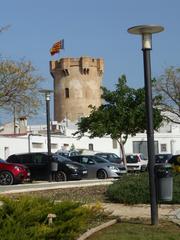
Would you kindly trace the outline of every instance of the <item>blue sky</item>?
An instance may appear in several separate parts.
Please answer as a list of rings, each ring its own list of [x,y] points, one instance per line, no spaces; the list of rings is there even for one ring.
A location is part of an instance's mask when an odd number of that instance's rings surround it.
[[[156,24],[161,25],[165,28],[165,32],[153,35],[153,48],[151,54],[152,76],[157,77],[162,74],[165,68],[169,66],[180,66],[180,60],[179,56],[180,52],[180,26],[179,28],[180,16],[179,12],[180,6],[180,0],[153,0],[149,1],[141,0],[71,0],[50,0],[31,0],[27,1],[23,0],[5,1],[1,1],[0,18],[0,27],[10,25],[9,30],[0,34],[0,52],[3,57],[15,60],[30,60],[34,66],[38,69],[38,73],[43,76],[45,80],[42,87],[47,88],[53,88],[53,80],[49,72],[49,61],[57,59],[61,57],[78,57],[82,56],[101,57],[105,60],[105,69],[103,81],[103,85],[112,90],[120,75],[125,74],[127,77],[128,85],[134,87],[141,87],[144,85],[143,64],[141,46],[141,37],[129,34],[126,29],[136,25],[149,24]],[[63,38],[65,42],[65,50],[61,51],[60,55],[50,56],[49,51],[54,42]]]

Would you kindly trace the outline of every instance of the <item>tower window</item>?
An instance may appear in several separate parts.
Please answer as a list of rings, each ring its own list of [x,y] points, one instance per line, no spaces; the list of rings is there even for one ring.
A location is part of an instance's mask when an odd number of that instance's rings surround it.
[[[69,88],[65,88],[65,97],[68,98],[69,98]]]

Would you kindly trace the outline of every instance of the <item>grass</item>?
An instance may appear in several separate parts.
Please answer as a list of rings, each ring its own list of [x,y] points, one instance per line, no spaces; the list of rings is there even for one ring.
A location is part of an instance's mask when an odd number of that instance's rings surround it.
[[[90,240],[97,240],[95,239],[102,240],[163,240],[178,240],[180,236],[180,227],[173,223],[169,222],[162,222],[157,226],[153,226],[148,223],[137,221],[133,220],[135,221],[122,222],[114,225],[110,227],[98,232],[87,239]]]

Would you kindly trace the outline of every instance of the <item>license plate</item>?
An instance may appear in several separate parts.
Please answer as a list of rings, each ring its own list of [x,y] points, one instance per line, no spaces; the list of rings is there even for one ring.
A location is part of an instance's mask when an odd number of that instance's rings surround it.
[[[124,170],[121,170],[120,173],[128,173]]]
[[[135,167],[128,167],[128,170],[135,170],[137,168]]]

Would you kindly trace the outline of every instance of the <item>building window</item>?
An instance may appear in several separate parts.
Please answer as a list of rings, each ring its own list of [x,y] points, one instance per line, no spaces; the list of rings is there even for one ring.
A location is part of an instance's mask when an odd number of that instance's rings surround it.
[[[133,153],[141,153],[146,157],[144,158],[148,158],[147,142],[148,141],[133,141]],[[155,154],[159,153],[158,142],[159,141],[154,141],[154,148]]]
[[[167,145],[166,144],[162,144],[160,145],[161,151],[162,152],[166,152],[167,150]]]
[[[54,143],[51,143],[51,148],[54,149],[58,149],[58,144]]]
[[[117,140],[113,139],[112,141],[113,149],[117,149]]]
[[[91,142],[89,145],[89,150],[92,151],[94,150],[93,145]]]
[[[9,155],[10,151],[9,147],[4,147],[4,159],[6,159]]]
[[[65,143],[64,143],[62,147],[62,150],[67,150],[69,148],[69,144]]]
[[[43,148],[43,143],[41,143],[33,142],[32,145],[33,148]]]
[[[65,88],[65,97],[68,98],[69,98],[69,88]]]

